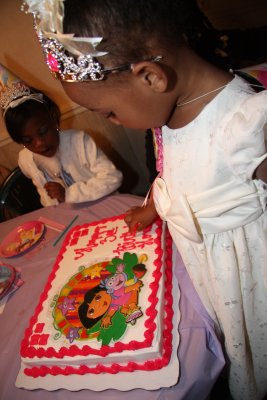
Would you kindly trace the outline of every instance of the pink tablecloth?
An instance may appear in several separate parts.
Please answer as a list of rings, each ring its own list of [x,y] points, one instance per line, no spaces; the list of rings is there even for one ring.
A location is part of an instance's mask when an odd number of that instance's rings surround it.
[[[178,353],[180,364],[180,375],[179,382],[174,387],[153,391],[149,391],[138,389],[125,393],[114,390],[109,390],[102,392],[96,392],[88,390],[82,390],[78,392],[71,392],[63,389],[52,392],[41,390],[30,391],[16,388],[15,382],[20,366],[20,343],[30,318],[33,313],[52,267],[56,256],[61,246],[62,240],[55,247],[53,244],[58,233],[50,231],[45,240],[36,246],[32,251],[11,259],[0,258],[2,263],[8,263],[21,269],[22,277],[25,283],[9,300],[0,319],[0,352],[1,356],[0,371],[0,400],[30,400],[34,399],[49,400],[124,400],[126,395],[128,400],[202,400],[206,399],[224,365],[224,360],[221,348],[214,332],[212,322],[202,306],[192,286],[179,255],[176,253],[176,275],[178,276],[181,295],[180,302],[181,319],[179,324],[180,342]],[[40,216],[48,218],[62,224],[66,225],[78,214],[78,218],[74,224],[80,224],[124,213],[129,207],[141,204],[142,199],[136,196],[124,195],[114,195],[95,202],[76,205],[63,204],[56,207],[48,207],[0,224],[0,243],[7,233],[20,224],[30,220],[37,220]]]

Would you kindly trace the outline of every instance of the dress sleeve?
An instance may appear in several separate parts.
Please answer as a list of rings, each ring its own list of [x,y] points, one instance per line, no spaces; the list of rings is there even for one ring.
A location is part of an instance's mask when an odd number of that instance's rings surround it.
[[[81,143],[75,145],[80,160],[76,160],[76,168],[80,170],[84,178],[75,182],[71,186],[66,189],[65,200],[67,202],[75,202],[92,201],[110,194],[119,188],[122,182],[122,174],[107,157],[96,145],[94,141],[89,134],[85,133],[81,136],[79,135],[75,135],[77,138],[82,137]]]
[[[58,201],[49,197],[44,187],[46,180],[42,172],[38,168],[35,163],[33,159],[32,154],[29,150],[24,149],[19,152],[18,161],[18,165],[25,176],[32,180],[33,184],[35,185],[38,192],[40,196],[40,200],[41,204],[45,207],[46,206],[57,205]]]
[[[223,147],[230,166],[233,170],[235,174],[243,180],[248,180],[252,179],[255,169],[267,158],[266,145],[265,141],[267,132],[267,91],[264,91],[251,96],[243,102],[243,103],[236,112],[232,114],[232,118],[226,123],[223,138]]]

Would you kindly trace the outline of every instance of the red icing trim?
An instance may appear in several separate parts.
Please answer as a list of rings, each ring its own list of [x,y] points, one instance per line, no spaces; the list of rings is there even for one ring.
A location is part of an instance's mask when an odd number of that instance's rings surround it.
[[[158,219],[156,231],[157,235],[155,253],[159,255],[154,262],[155,268],[153,275],[154,281],[150,284],[151,292],[149,297],[150,305],[146,311],[147,319],[145,323],[146,330],[144,334],[145,338],[143,342],[132,341],[127,344],[117,342],[112,346],[103,346],[100,350],[92,349],[90,346],[86,345],[81,349],[74,345],[67,348],[62,348],[57,353],[54,348],[43,349],[41,348],[36,349],[31,347],[29,342],[33,327],[37,320],[38,316],[42,309],[42,304],[46,300],[64,253],[71,240],[73,233],[81,228],[80,226],[74,227],[69,233],[65,239],[54,266],[34,314],[30,321],[29,329],[26,329],[24,338],[21,344],[21,356],[31,358],[36,357],[40,358],[44,357],[51,358],[62,358],[65,356],[71,356],[95,354],[102,356],[115,352],[121,352],[125,350],[134,350],[149,347],[153,340],[156,327],[155,320],[157,313],[155,309],[158,299],[156,295],[159,285],[159,281],[161,277],[161,261],[163,252],[161,248],[161,242],[162,222]],[[65,375],[78,374],[83,375],[89,373],[93,374],[106,373],[115,374],[119,372],[130,372],[136,370],[147,370],[145,371],[160,369],[169,363],[172,351],[172,330],[173,326],[172,321],[173,316],[172,297],[172,241],[168,230],[166,233],[166,242],[167,258],[166,256],[165,283],[166,290],[165,297],[165,314],[163,336],[163,353],[161,358],[140,363],[130,362],[126,365],[113,364],[110,366],[105,366],[100,364],[93,368],[83,365],[76,367],[60,367],[56,366],[50,367],[45,366],[37,367],[25,368],[24,373],[29,376],[35,377],[44,376],[48,374],[57,375]],[[103,220],[100,222],[102,223],[124,219],[124,214]],[[98,225],[99,221],[85,225],[82,228]]]

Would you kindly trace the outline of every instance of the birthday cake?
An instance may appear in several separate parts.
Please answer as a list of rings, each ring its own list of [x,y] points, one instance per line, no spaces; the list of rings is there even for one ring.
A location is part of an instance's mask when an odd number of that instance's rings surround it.
[[[170,361],[172,350],[173,317],[171,239],[161,220],[157,220],[153,225],[135,235],[130,234],[122,215],[81,226],[74,227],[66,237],[35,312],[26,331],[21,347],[23,374],[33,378],[62,375],[95,375],[112,376],[125,372],[162,370]]]

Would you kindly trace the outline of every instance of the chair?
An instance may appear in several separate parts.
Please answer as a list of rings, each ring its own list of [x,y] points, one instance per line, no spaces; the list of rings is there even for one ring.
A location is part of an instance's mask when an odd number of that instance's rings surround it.
[[[30,179],[25,176],[22,172],[18,166],[10,173],[0,187],[0,221],[2,222],[20,215],[33,211],[42,207],[40,202],[40,198],[36,188]]]
[[[2,184],[7,177],[11,172],[12,171],[7,168],[1,165],[0,166],[0,188]]]

